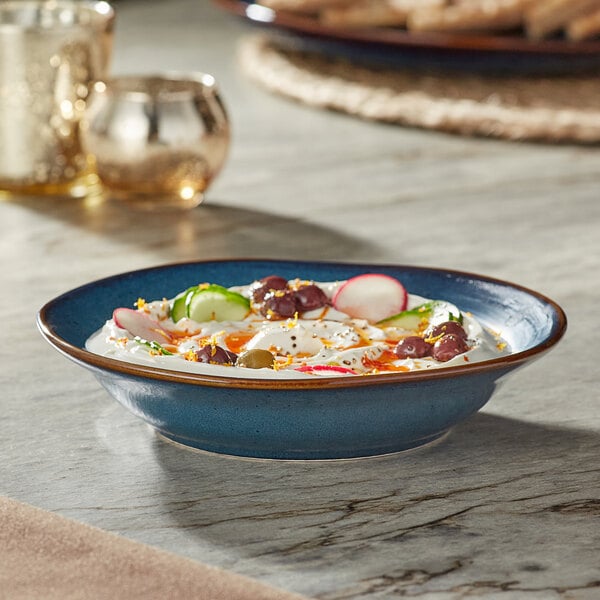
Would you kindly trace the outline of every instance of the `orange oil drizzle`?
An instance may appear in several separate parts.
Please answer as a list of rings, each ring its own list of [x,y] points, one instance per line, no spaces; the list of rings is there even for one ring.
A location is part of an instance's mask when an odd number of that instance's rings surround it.
[[[372,345],[372,342],[368,341],[363,338],[361,338],[361,340],[355,344],[347,347],[343,349],[351,349],[367,347]]]
[[[198,331],[181,331],[172,330],[168,331],[169,336],[174,340],[178,340],[176,339],[183,340],[192,337],[198,334],[200,332]]]
[[[225,339],[225,343],[229,350],[237,354],[241,352],[246,344],[254,337],[255,333],[244,331],[236,331],[238,332],[233,332],[227,335]]]
[[[373,371],[378,372],[407,372],[411,370],[408,367],[404,366],[398,366],[393,364],[393,361],[397,360],[397,357],[393,351],[386,350],[376,359],[371,359],[365,356],[362,360],[363,365]]]

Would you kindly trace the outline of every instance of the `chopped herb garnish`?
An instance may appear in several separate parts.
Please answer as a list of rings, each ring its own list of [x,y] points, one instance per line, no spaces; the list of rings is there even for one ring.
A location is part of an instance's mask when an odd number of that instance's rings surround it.
[[[147,347],[161,355],[173,355],[173,353],[167,350],[163,347],[158,342],[145,340],[139,337],[135,337],[133,341],[139,344]]]

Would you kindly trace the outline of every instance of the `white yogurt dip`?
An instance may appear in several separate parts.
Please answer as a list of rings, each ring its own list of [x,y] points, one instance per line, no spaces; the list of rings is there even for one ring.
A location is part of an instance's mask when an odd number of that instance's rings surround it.
[[[418,357],[398,356],[396,348],[402,340],[411,336],[421,336],[433,347],[440,336],[428,339],[426,331],[434,325],[423,318],[417,330],[404,328],[394,323],[371,322],[367,319],[349,315],[335,308],[335,292],[346,282],[304,282],[295,279],[289,284],[292,291],[308,283],[318,286],[327,297],[327,304],[313,310],[297,311],[292,317],[284,318],[265,311],[261,302],[250,301],[247,315],[240,319],[195,321],[186,315],[174,322],[172,317],[175,298],[148,302],[137,300],[137,311],[159,326],[161,343],[148,343],[136,332],[118,325],[114,318],[107,320],[103,327],[87,340],[86,349],[97,354],[126,362],[178,371],[208,375],[248,378],[273,378],[282,379],[315,377],[364,376],[386,373],[398,373],[462,365],[492,359],[507,353],[508,348],[498,335],[485,330],[472,315],[460,312],[461,325],[466,335],[466,350],[447,360],[441,361],[430,356]],[[269,351],[273,356],[273,368],[250,368],[234,364],[215,364],[199,361],[197,352],[205,346],[218,347],[240,356],[256,350]],[[408,294],[403,313],[424,305],[429,300],[413,294]],[[229,288],[233,292],[251,300],[257,283]],[[118,309],[129,314],[134,310]]]

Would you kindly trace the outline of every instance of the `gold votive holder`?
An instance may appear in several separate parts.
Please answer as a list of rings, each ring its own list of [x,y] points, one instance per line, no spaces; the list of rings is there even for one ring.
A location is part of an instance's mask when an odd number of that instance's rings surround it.
[[[85,150],[94,158],[95,169],[107,196],[143,208],[153,209],[165,207],[192,208],[201,203],[207,189],[225,163],[230,143],[230,127],[227,113],[213,77],[203,73],[176,74],[118,77],[95,83],[82,128],[82,138]]]

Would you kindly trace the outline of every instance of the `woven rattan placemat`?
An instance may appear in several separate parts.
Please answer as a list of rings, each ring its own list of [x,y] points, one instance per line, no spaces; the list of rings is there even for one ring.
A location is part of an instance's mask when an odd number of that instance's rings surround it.
[[[272,91],[311,106],[341,111],[362,118],[403,125],[452,132],[465,135],[479,135],[515,140],[528,140],[593,144],[600,142],[600,78],[594,74],[544,77],[473,74],[461,72],[432,72],[401,70],[378,70],[279,46],[275,41],[260,34],[249,36],[241,41],[239,56],[243,70],[250,78]]]

